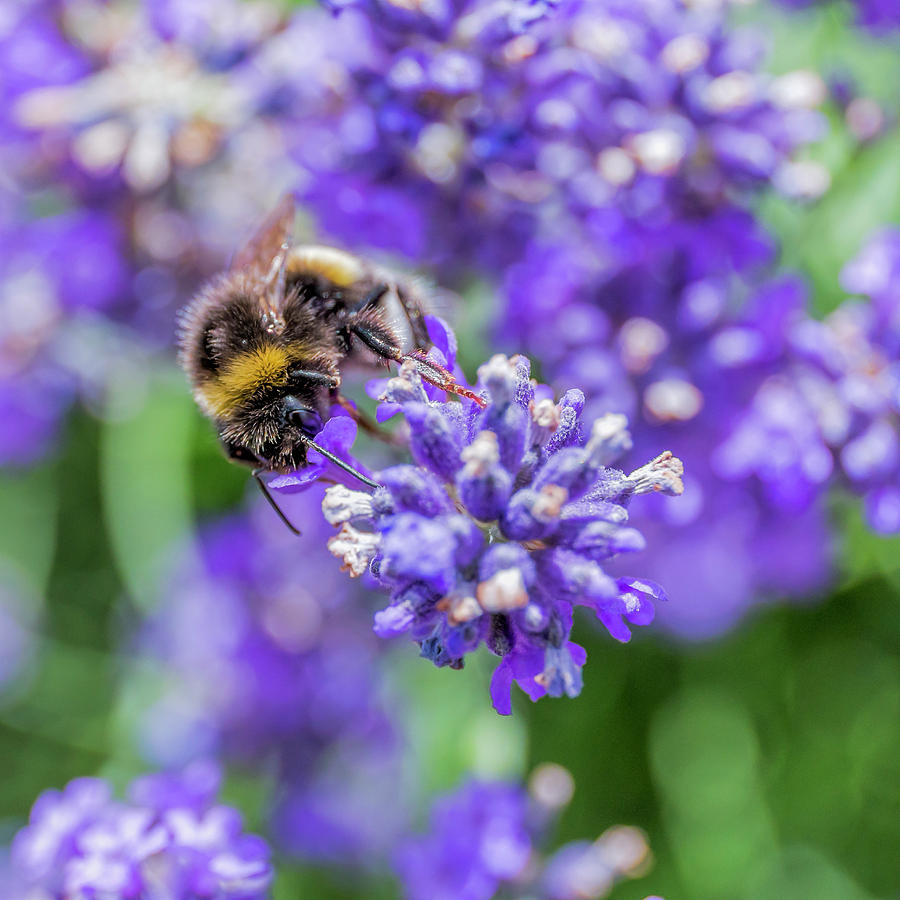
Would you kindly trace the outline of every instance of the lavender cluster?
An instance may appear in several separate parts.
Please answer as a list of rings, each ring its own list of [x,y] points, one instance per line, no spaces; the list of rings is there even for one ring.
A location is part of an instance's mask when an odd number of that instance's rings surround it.
[[[786,277],[749,285],[710,267],[685,268],[679,251],[661,271],[640,270],[608,282],[595,280],[570,252],[538,256],[511,271],[506,282],[511,300],[509,320],[540,345],[535,349],[554,378],[583,384],[593,411],[609,410],[629,416],[640,453],[663,444],[686,462],[688,491],[683,503],[653,498],[636,512],[638,525],[649,539],[644,572],[664,584],[674,601],[662,611],[663,624],[686,636],[703,637],[727,629],[764,595],[804,594],[822,585],[830,572],[830,537],[823,500],[831,475],[830,453],[823,444],[815,416],[806,404],[792,404],[789,381],[794,331],[809,319],[805,289],[799,279]],[[770,412],[768,430],[747,428],[760,404]],[[696,258],[702,259],[705,245],[697,245]]]
[[[51,450],[63,415],[75,400],[82,399],[94,410],[104,409],[108,384],[128,365],[136,381],[147,368],[143,350],[167,348],[172,340],[175,310],[201,279],[220,268],[240,234],[291,181],[293,168],[279,139],[273,90],[254,61],[268,38],[282,25],[284,13],[274,5],[170,0],[149,4],[28,0],[5,8],[0,38],[0,258],[0,465],[28,464]]]
[[[792,409],[808,408],[818,443],[814,452],[819,475],[835,470],[841,482],[863,496],[869,524],[879,533],[900,533],[900,313],[900,229],[887,229],[873,236],[842,272],[842,287],[852,296],[822,321],[804,319],[796,323],[790,335],[792,368],[776,383],[777,389],[799,393],[800,402],[789,402]],[[750,428],[761,418],[763,431],[772,414],[766,415],[765,394],[775,388],[763,383],[753,402],[754,420]]]
[[[415,464],[392,466],[376,474],[380,487],[372,494],[336,485],[325,491],[324,516],[341,530],[328,544],[353,576],[369,572],[391,595],[391,605],[376,616],[375,629],[382,637],[408,633],[436,666],[462,667],[465,656],[483,644],[502,659],[490,683],[494,706],[502,715],[511,713],[511,687],[514,680],[534,701],[542,696],[575,696],[581,691],[584,649],[569,640],[574,606],[589,607],[616,640],[629,640],[629,625],[649,624],[662,591],[656,584],[631,577],[611,578],[601,565],[616,554],[643,549],[643,537],[627,524],[627,507],[633,496],[648,493],[681,494],[682,463],[667,451],[628,475],[610,464],[632,445],[623,415],[607,415],[589,424],[583,419],[584,394],[572,389],[555,403],[549,390],[533,384],[527,359],[497,355],[479,369],[479,385],[487,406],[429,399],[413,366],[405,364],[382,395],[392,411],[400,409],[409,428],[409,447]]]
[[[775,503],[767,485],[722,475],[710,461],[714,450],[727,438],[763,379],[778,365],[778,350],[764,346],[777,321],[754,321],[757,307],[771,313],[779,291],[793,304],[793,285],[761,283],[758,272],[774,260],[776,244],[747,209],[746,194],[769,185],[796,199],[816,198],[829,188],[829,172],[819,163],[795,157],[795,151],[823,133],[826,83],[810,70],[771,77],[762,72],[763,42],[726,24],[725,11],[664,0],[634,4],[593,0],[560,6],[480,3],[413,9],[375,1],[337,4],[334,18],[308,9],[273,44],[354,48],[352,53],[292,55],[281,75],[299,96],[307,118],[287,138],[303,175],[298,189],[325,232],[355,247],[377,247],[426,263],[451,281],[473,271],[499,286],[503,304],[494,340],[504,350],[529,353],[554,385],[582,385],[591,412],[614,410],[630,416],[639,454],[667,445],[689,462],[692,501],[673,505],[660,498],[647,504],[641,527],[654,534],[648,564],[676,598],[662,621],[685,635],[705,636],[727,628],[763,595],[808,593],[828,578],[830,554],[822,484],[803,502]],[[801,489],[782,478],[780,500]],[[771,553],[787,539],[795,553]]]
[[[198,763],[180,775],[155,775],[140,777],[130,785],[126,803],[115,799],[110,784],[102,778],[78,778],[60,790],[46,790],[35,802],[27,825],[16,834],[11,844],[4,897],[165,897],[174,899],[261,900],[268,897],[273,874],[268,847],[262,839],[244,832],[239,812],[216,802],[220,779],[216,766]]]
[[[322,49],[293,56],[284,74],[307,113],[289,135],[289,144],[304,176],[299,190],[326,233],[350,245],[386,249],[438,267],[457,280],[468,269],[495,274],[514,261],[531,257],[531,243],[562,234],[571,244],[593,248],[596,265],[607,275],[645,264],[674,245],[692,245],[699,234],[728,236],[744,218],[734,200],[745,190],[773,180],[790,194],[815,195],[827,184],[823,168],[790,160],[793,149],[821,134],[824,122],[813,109],[824,97],[824,84],[809,72],[774,79],[759,72],[763,45],[748,34],[727,28],[722,10],[670,0],[584,0],[563,4],[492,3],[487,0],[411,8],[383,0],[340,4],[336,19],[313,10],[297,15],[278,42]]]
[[[470,780],[432,805],[428,834],[405,839],[396,850],[395,867],[408,900],[490,900],[496,896],[540,900],[597,900],[608,895],[619,879],[639,875],[649,861],[649,848],[640,830],[619,825],[609,829],[595,841],[572,841],[546,857],[540,851],[547,831],[571,797],[574,786],[569,772],[556,765],[543,764],[531,775],[529,792],[516,783]]]
[[[803,281],[790,275],[749,285],[708,271],[693,279],[656,280],[674,299],[666,309],[659,295],[640,291],[644,275],[601,284],[591,280],[561,251],[513,268],[506,282],[517,311],[510,319],[541,341],[542,357],[555,376],[583,383],[594,408],[624,413],[632,420],[637,448],[667,445],[688,464],[688,501],[674,505],[660,498],[642,506],[637,522],[650,541],[643,571],[665,584],[675,601],[664,610],[664,624],[684,634],[699,638],[728,628],[761,596],[803,595],[823,586],[832,571],[832,540],[825,501],[831,485],[841,484],[864,496],[871,525],[883,533],[900,528],[895,487],[898,432],[895,405],[898,350],[896,276],[900,254],[896,232],[881,233],[843,270],[844,289],[868,299],[850,299],[822,322],[812,317]],[[562,286],[560,305],[548,308],[551,282]],[[590,339],[585,328],[573,327],[580,320],[594,322]]]
[[[256,519],[239,515],[209,524],[181,552],[182,559],[166,584],[161,605],[142,631],[139,645],[147,661],[161,668],[161,689],[140,718],[139,745],[151,764],[172,767],[212,755],[268,773],[274,785],[268,811],[270,827],[281,847],[295,855],[326,862],[358,864],[384,853],[404,821],[400,793],[399,735],[389,712],[389,699],[379,677],[378,646],[360,609],[360,599],[325,549],[327,528],[318,509],[320,500],[312,494],[281,500],[306,530],[302,555],[296,541],[265,507]]]

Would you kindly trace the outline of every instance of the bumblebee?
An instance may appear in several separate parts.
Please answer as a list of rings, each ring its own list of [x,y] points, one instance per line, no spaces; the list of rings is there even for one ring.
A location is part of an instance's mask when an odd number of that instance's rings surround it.
[[[427,300],[413,283],[344,251],[324,246],[292,246],[291,237],[296,212],[292,196],[286,195],[245,247],[237,253],[229,269],[206,284],[179,315],[179,357],[202,412],[213,421],[228,458],[251,467],[268,500],[276,507],[260,475],[265,472],[285,472],[307,466],[307,449],[314,449],[370,486],[375,484],[314,441],[335,402],[354,410],[341,394],[342,370],[347,363],[385,365],[410,359],[425,381],[482,403],[481,398],[455,383],[452,374],[424,356],[429,344],[424,318]]]

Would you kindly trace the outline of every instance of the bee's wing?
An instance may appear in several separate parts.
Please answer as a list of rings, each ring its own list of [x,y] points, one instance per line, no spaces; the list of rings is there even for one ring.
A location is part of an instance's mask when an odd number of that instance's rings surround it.
[[[250,272],[258,271],[263,278],[268,273],[272,263],[282,250],[289,243],[295,217],[295,201],[292,194],[286,193],[245,246],[235,254],[230,267],[231,271],[241,270]]]
[[[294,196],[287,192],[246,245],[234,256],[230,267],[231,271],[242,271],[258,285],[261,299],[272,314],[278,315],[284,291],[284,269],[296,213]]]

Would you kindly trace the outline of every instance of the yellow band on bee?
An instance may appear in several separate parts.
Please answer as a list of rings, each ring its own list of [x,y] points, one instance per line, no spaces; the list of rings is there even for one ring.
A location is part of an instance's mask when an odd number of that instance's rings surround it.
[[[287,381],[289,364],[297,358],[285,346],[265,345],[241,354],[230,360],[216,376],[201,387],[201,393],[212,414],[218,418],[223,418],[245,402],[254,392],[263,387],[284,385]]]
[[[292,250],[288,260],[287,267],[289,274],[307,273],[323,277],[340,287],[348,287],[364,276],[364,270],[357,259],[351,255],[335,248],[319,246],[298,246]]]

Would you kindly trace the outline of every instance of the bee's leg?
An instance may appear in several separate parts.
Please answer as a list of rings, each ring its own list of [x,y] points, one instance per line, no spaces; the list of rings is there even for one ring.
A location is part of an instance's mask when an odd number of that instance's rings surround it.
[[[258,485],[263,495],[284,524],[297,536],[301,536],[301,532],[292,524],[276,501],[262,477],[262,473],[266,470],[259,468],[253,470],[252,474]]]
[[[379,333],[374,327],[360,323],[349,323],[347,328],[382,358],[400,363],[407,360],[413,363],[420,376],[429,383],[443,390],[472,400],[482,407],[486,407],[486,400],[469,389],[456,383],[452,374],[443,367],[426,357],[423,351],[417,350],[406,354],[383,333]]]
[[[422,305],[412,294],[409,290],[398,284],[396,288],[397,294],[410,327],[414,345],[420,349],[425,349],[431,345],[424,318],[424,313]]]
[[[269,490],[261,475],[267,470],[260,466],[261,459],[246,447],[239,444],[223,441],[222,446],[229,459],[240,463],[254,466],[251,473],[266,500],[289,530],[300,537],[301,533],[288,519]]]
[[[258,468],[262,460],[245,446],[222,440],[221,443],[222,448],[229,460]]]
[[[389,291],[390,287],[387,283],[382,282],[375,285],[364,297],[348,310],[350,314],[356,314],[365,310],[377,304],[384,296]]]
[[[325,448],[318,444],[312,439],[301,433],[299,439],[307,448],[315,451],[338,467],[342,469],[362,483],[373,488],[378,488],[380,485],[356,469],[349,463]]]
[[[408,360],[413,363],[422,379],[442,390],[474,401],[480,407],[484,409],[487,405],[487,400],[470,389],[457,383],[452,373],[432,360],[427,358],[424,352],[419,349],[410,353],[401,355],[400,361]]]

